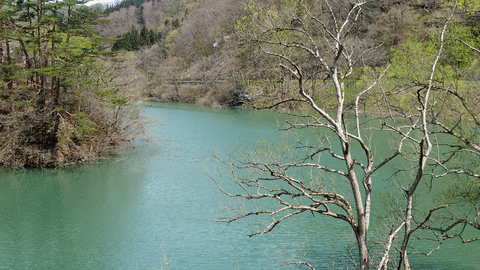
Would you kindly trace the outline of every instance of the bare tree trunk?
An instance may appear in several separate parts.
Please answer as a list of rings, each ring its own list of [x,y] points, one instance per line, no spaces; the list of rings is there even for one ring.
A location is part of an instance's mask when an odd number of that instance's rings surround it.
[[[364,270],[368,270],[370,266],[369,259],[369,253],[367,243],[367,235],[366,231],[359,228],[360,232],[356,235],[357,245],[359,249],[359,253],[360,269]]]
[[[359,255],[360,269],[365,270],[369,269],[369,251],[367,245],[367,238],[369,227],[369,217],[366,213],[368,212],[370,205],[368,204],[364,204],[362,197],[362,192],[360,188],[359,184],[354,167],[355,165],[350,152],[351,144],[342,142],[342,146],[344,153],[345,161],[347,166],[348,172],[348,177],[354,198],[357,214],[357,225],[355,233],[356,234],[357,244],[359,251]]]
[[[405,220],[405,232],[402,244],[400,250],[400,260],[397,269],[401,270],[402,261],[404,265],[404,269],[411,269],[410,264],[408,258],[408,243],[413,232],[412,227],[412,214],[414,202],[413,196],[423,175],[428,155],[430,154],[432,147],[430,143],[424,153],[424,148],[423,146],[424,142],[422,139],[420,147],[420,155],[421,155],[419,167],[416,177],[412,185],[408,191],[406,191],[407,195],[406,213]]]
[[[5,81],[8,89],[12,89],[13,87],[13,81],[11,77],[11,69],[10,65],[12,64],[11,59],[12,59],[11,56],[10,46],[8,38],[5,38],[4,42],[5,46],[4,54],[5,56],[4,64],[8,65],[7,66],[7,68],[4,68],[4,72],[6,73],[6,77],[4,79],[4,83]]]
[[[1,39],[0,42],[0,70],[3,74],[4,73],[6,72],[5,67],[5,61],[3,43]],[[6,83],[6,79],[5,77],[1,79]]]
[[[411,268],[408,258],[408,243],[413,232],[419,229],[419,227],[412,228],[412,214],[414,202],[414,194],[424,174],[428,158],[432,152],[433,146],[430,138],[431,136],[429,129],[427,120],[428,114],[431,109],[431,102],[430,97],[433,86],[434,76],[440,56],[441,56],[444,44],[444,37],[447,30],[447,26],[453,15],[456,7],[454,7],[450,16],[445,23],[440,37],[440,45],[434,62],[431,67],[431,71],[430,75],[423,99],[419,90],[417,93],[418,99],[421,103],[421,126],[423,133],[423,137],[419,143],[419,166],[414,180],[409,189],[405,190],[407,197],[405,222],[405,232],[403,241],[400,250],[400,260],[397,269],[401,269],[402,261],[405,266],[403,267],[407,270],[411,269]]]
[[[42,46],[43,45],[42,40],[43,36],[42,35],[42,29],[40,23],[42,19],[43,8],[42,5],[42,0],[36,5],[37,17],[37,37],[38,55],[36,55],[36,64],[36,68],[40,69],[44,67],[44,57],[45,57]],[[38,89],[39,98],[37,102],[37,111],[40,116],[42,113],[45,108],[46,99],[45,78],[44,74],[40,72],[40,73],[36,72],[36,85]]]
[[[60,115],[58,111],[57,111],[60,107],[60,78],[57,76],[52,76],[51,81],[51,89],[53,96],[53,108],[54,126],[51,132],[50,137],[50,145],[55,149],[55,155],[57,155],[57,151],[56,146],[58,142],[57,134],[59,127],[60,119]],[[54,35],[51,40],[51,50],[54,51],[55,45],[56,40]],[[52,53],[50,66],[55,66],[56,64],[55,57]],[[55,17],[57,14],[57,6],[55,6],[53,10],[53,16]],[[54,33],[56,30],[56,22],[54,21],[52,27]],[[58,5],[58,0],[56,2]]]
[[[4,54],[3,43],[1,39],[0,41],[0,65],[1,69],[0,69],[3,73],[4,71],[4,65],[5,63],[4,58]]]

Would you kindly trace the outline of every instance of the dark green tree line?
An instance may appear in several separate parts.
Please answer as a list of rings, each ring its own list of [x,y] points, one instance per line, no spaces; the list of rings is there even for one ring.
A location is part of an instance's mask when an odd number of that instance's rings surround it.
[[[112,50],[115,51],[120,50],[135,51],[139,49],[144,46],[150,46],[158,42],[161,38],[161,33],[156,32],[152,29],[148,29],[144,26],[139,33],[135,28],[129,32],[125,34],[118,36],[114,44],[113,45]]]

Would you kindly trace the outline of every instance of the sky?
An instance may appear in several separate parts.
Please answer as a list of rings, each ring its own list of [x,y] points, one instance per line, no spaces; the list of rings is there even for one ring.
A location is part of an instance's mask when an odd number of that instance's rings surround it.
[[[113,4],[115,2],[112,0],[113,1],[105,0],[91,0],[93,1],[90,1],[85,5],[89,6],[99,3],[103,3],[105,5],[109,4]]]

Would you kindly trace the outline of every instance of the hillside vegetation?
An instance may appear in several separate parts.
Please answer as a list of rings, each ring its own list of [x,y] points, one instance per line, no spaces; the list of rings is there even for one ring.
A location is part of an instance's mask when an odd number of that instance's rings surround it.
[[[125,116],[123,106],[127,103],[126,99],[117,95],[118,89],[107,87],[111,79],[109,72],[110,53],[105,52],[103,45],[104,39],[91,30],[92,25],[99,23],[100,16],[90,9],[78,5],[84,2],[72,0],[63,2],[23,1],[2,1],[0,16],[1,37],[0,42],[1,67],[0,72],[0,165],[10,167],[55,168],[98,159],[118,146],[130,141],[127,136],[130,127],[124,123]]]
[[[126,131],[131,129],[123,121],[127,99],[145,99],[220,107],[269,107],[276,100],[289,98],[295,89],[295,82],[290,75],[279,67],[277,62],[262,51],[262,46],[247,39],[240,23],[246,18],[248,3],[234,0],[181,0],[121,1],[112,6],[94,5],[86,8],[83,1],[70,0],[61,2],[23,1],[2,0],[1,16],[2,33],[0,37],[1,79],[0,111],[2,115],[0,165],[16,167],[57,167],[98,158],[109,148],[126,139]],[[392,95],[398,98],[397,105],[403,109],[411,106],[412,93],[394,88],[423,78],[417,77],[437,45],[435,35],[442,25],[441,19],[451,2],[422,0],[408,1],[367,1],[353,28],[349,32],[348,41],[362,57],[354,64],[352,76],[347,80],[347,105],[352,106],[357,89],[368,82],[366,74],[381,67],[391,66],[386,77],[393,90]],[[461,2],[449,27],[446,52],[441,60],[443,79],[472,96],[476,95],[475,85],[478,78],[478,58],[471,48],[478,48],[480,31],[476,2]],[[305,63],[313,99],[320,99],[327,110],[335,106],[335,98],[327,90],[332,88],[328,75],[319,71],[318,64],[307,57],[301,60]],[[374,106],[377,96],[367,96],[361,101],[367,113],[382,113]],[[273,14],[281,12],[284,1],[265,0],[262,5]],[[329,1],[341,17],[351,8],[342,0]],[[295,108],[295,102],[277,106]],[[476,99],[464,99],[464,102],[476,102]],[[292,19],[291,27],[298,27]]]
[[[348,224],[355,246],[353,260],[357,269],[412,269],[410,254],[417,253],[429,256],[450,238],[457,238],[464,243],[478,241],[479,191],[469,187],[478,187],[480,147],[479,141],[480,121],[478,76],[479,32],[476,15],[480,6],[480,1],[447,1],[443,2],[413,1],[396,2],[384,1],[287,0],[279,1],[249,0],[244,4],[246,16],[237,21],[235,33],[246,64],[243,73],[242,87],[254,106],[268,108],[288,107],[292,118],[280,125],[292,135],[292,144],[284,139],[280,144],[256,148],[219,159],[226,164],[230,175],[212,177],[225,196],[248,201],[240,206],[233,202],[217,220],[228,224],[243,221],[261,220],[263,224],[253,230],[250,236],[263,235],[275,230],[277,225],[301,216],[313,214]],[[315,262],[305,252],[303,257],[285,261],[284,265],[301,264],[313,270]],[[432,244],[431,248],[416,248],[420,241]],[[435,195],[431,202],[427,202],[424,191]],[[222,185],[225,177],[237,186]],[[259,208],[255,201],[269,202]],[[320,248],[325,243],[317,242],[314,248]],[[303,136],[305,129],[313,135]],[[374,220],[379,222],[377,227],[371,226]],[[250,58],[259,52],[260,57]]]
[[[96,5],[92,8],[109,14],[104,18],[110,23],[96,27],[100,34],[109,38],[121,38],[127,35],[131,36],[145,28],[155,33],[160,39],[132,52],[127,50],[118,54],[118,58],[124,61],[116,67],[118,74],[122,79],[124,86],[120,87],[131,96],[167,101],[190,103],[213,106],[225,106],[241,104],[241,99],[238,93],[242,91],[240,54],[237,40],[234,33],[236,20],[243,15],[243,5],[237,1],[222,0],[220,1],[150,1],[134,3],[121,2],[116,6],[107,8]]]
[[[107,14],[105,18],[110,23],[95,27],[104,36],[110,38],[120,38],[145,28],[157,33],[161,38],[152,45],[146,45],[133,52],[121,52],[118,57],[125,61],[116,68],[124,84],[123,90],[132,96],[164,101],[190,103],[217,107],[246,105],[251,106],[263,106],[280,96],[285,96],[287,89],[291,89],[291,82],[269,57],[262,53],[261,48],[240,38],[235,28],[241,18],[245,16],[244,6],[242,2],[230,0],[211,1],[207,0],[183,0],[167,1],[122,1],[113,6],[106,7],[99,5],[92,7]],[[355,73],[359,79],[365,66],[372,67],[386,66],[394,57],[396,52],[409,49],[403,46],[414,39],[418,44],[432,42],[431,36],[441,25],[438,19],[444,12],[447,1],[382,1],[367,1],[351,35],[350,39],[360,51],[370,48],[356,65]],[[455,18],[455,26],[469,32],[473,40],[477,34],[477,12],[467,12],[468,6],[462,6]],[[332,86],[324,82],[324,75],[318,74],[316,89],[319,92]],[[349,10],[349,6],[340,1],[331,1],[340,14]],[[282,1],[265,1],[265,6],[281,8]],[[357,82],[352,81],[352,86]]]

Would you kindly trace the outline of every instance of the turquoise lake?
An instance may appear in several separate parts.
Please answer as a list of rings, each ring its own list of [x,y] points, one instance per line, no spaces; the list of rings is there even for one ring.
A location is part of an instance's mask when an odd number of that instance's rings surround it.
[[[147,127],[149,139],[135,141],[136,148],[127,154],[117,155],[111,159],[91,164],[84,164],[54,171],[26,170],[0,170],[0,269],[162,269],[168,269],[165,257],[173,269],[278,269],[284,260],[301,260],[304,252],[308,252],[309,261],[319,269],[353,269],[349,254],[351,230],[347,224],[330,218],[304,214],[286,221],[266,235],[251,237],[247,235],[258,229],[255,223],[244,220],[230,224],[215,222],[215,213],[222,213],[222,206],[231,204],[232,200],[220,192],[206,172],[217,173],[226,170],[213,156],[214,152],[224,157],[236,152],[238,148],[253,148],[265,140],[275,143],[284,137],[278,126],[286,116],[270,111],[216,109],[176,104],[145,103],[141,113],[151,120]],[[410,258],[414,269],[480,269],[480,243],[460,244],[457,239],[445,243],[439,251],[428,257],[413,254]],[[227,187],[232,184],[225,176],[222,183]],[[288,266],[281,269],[305,269],[298,266]]]

